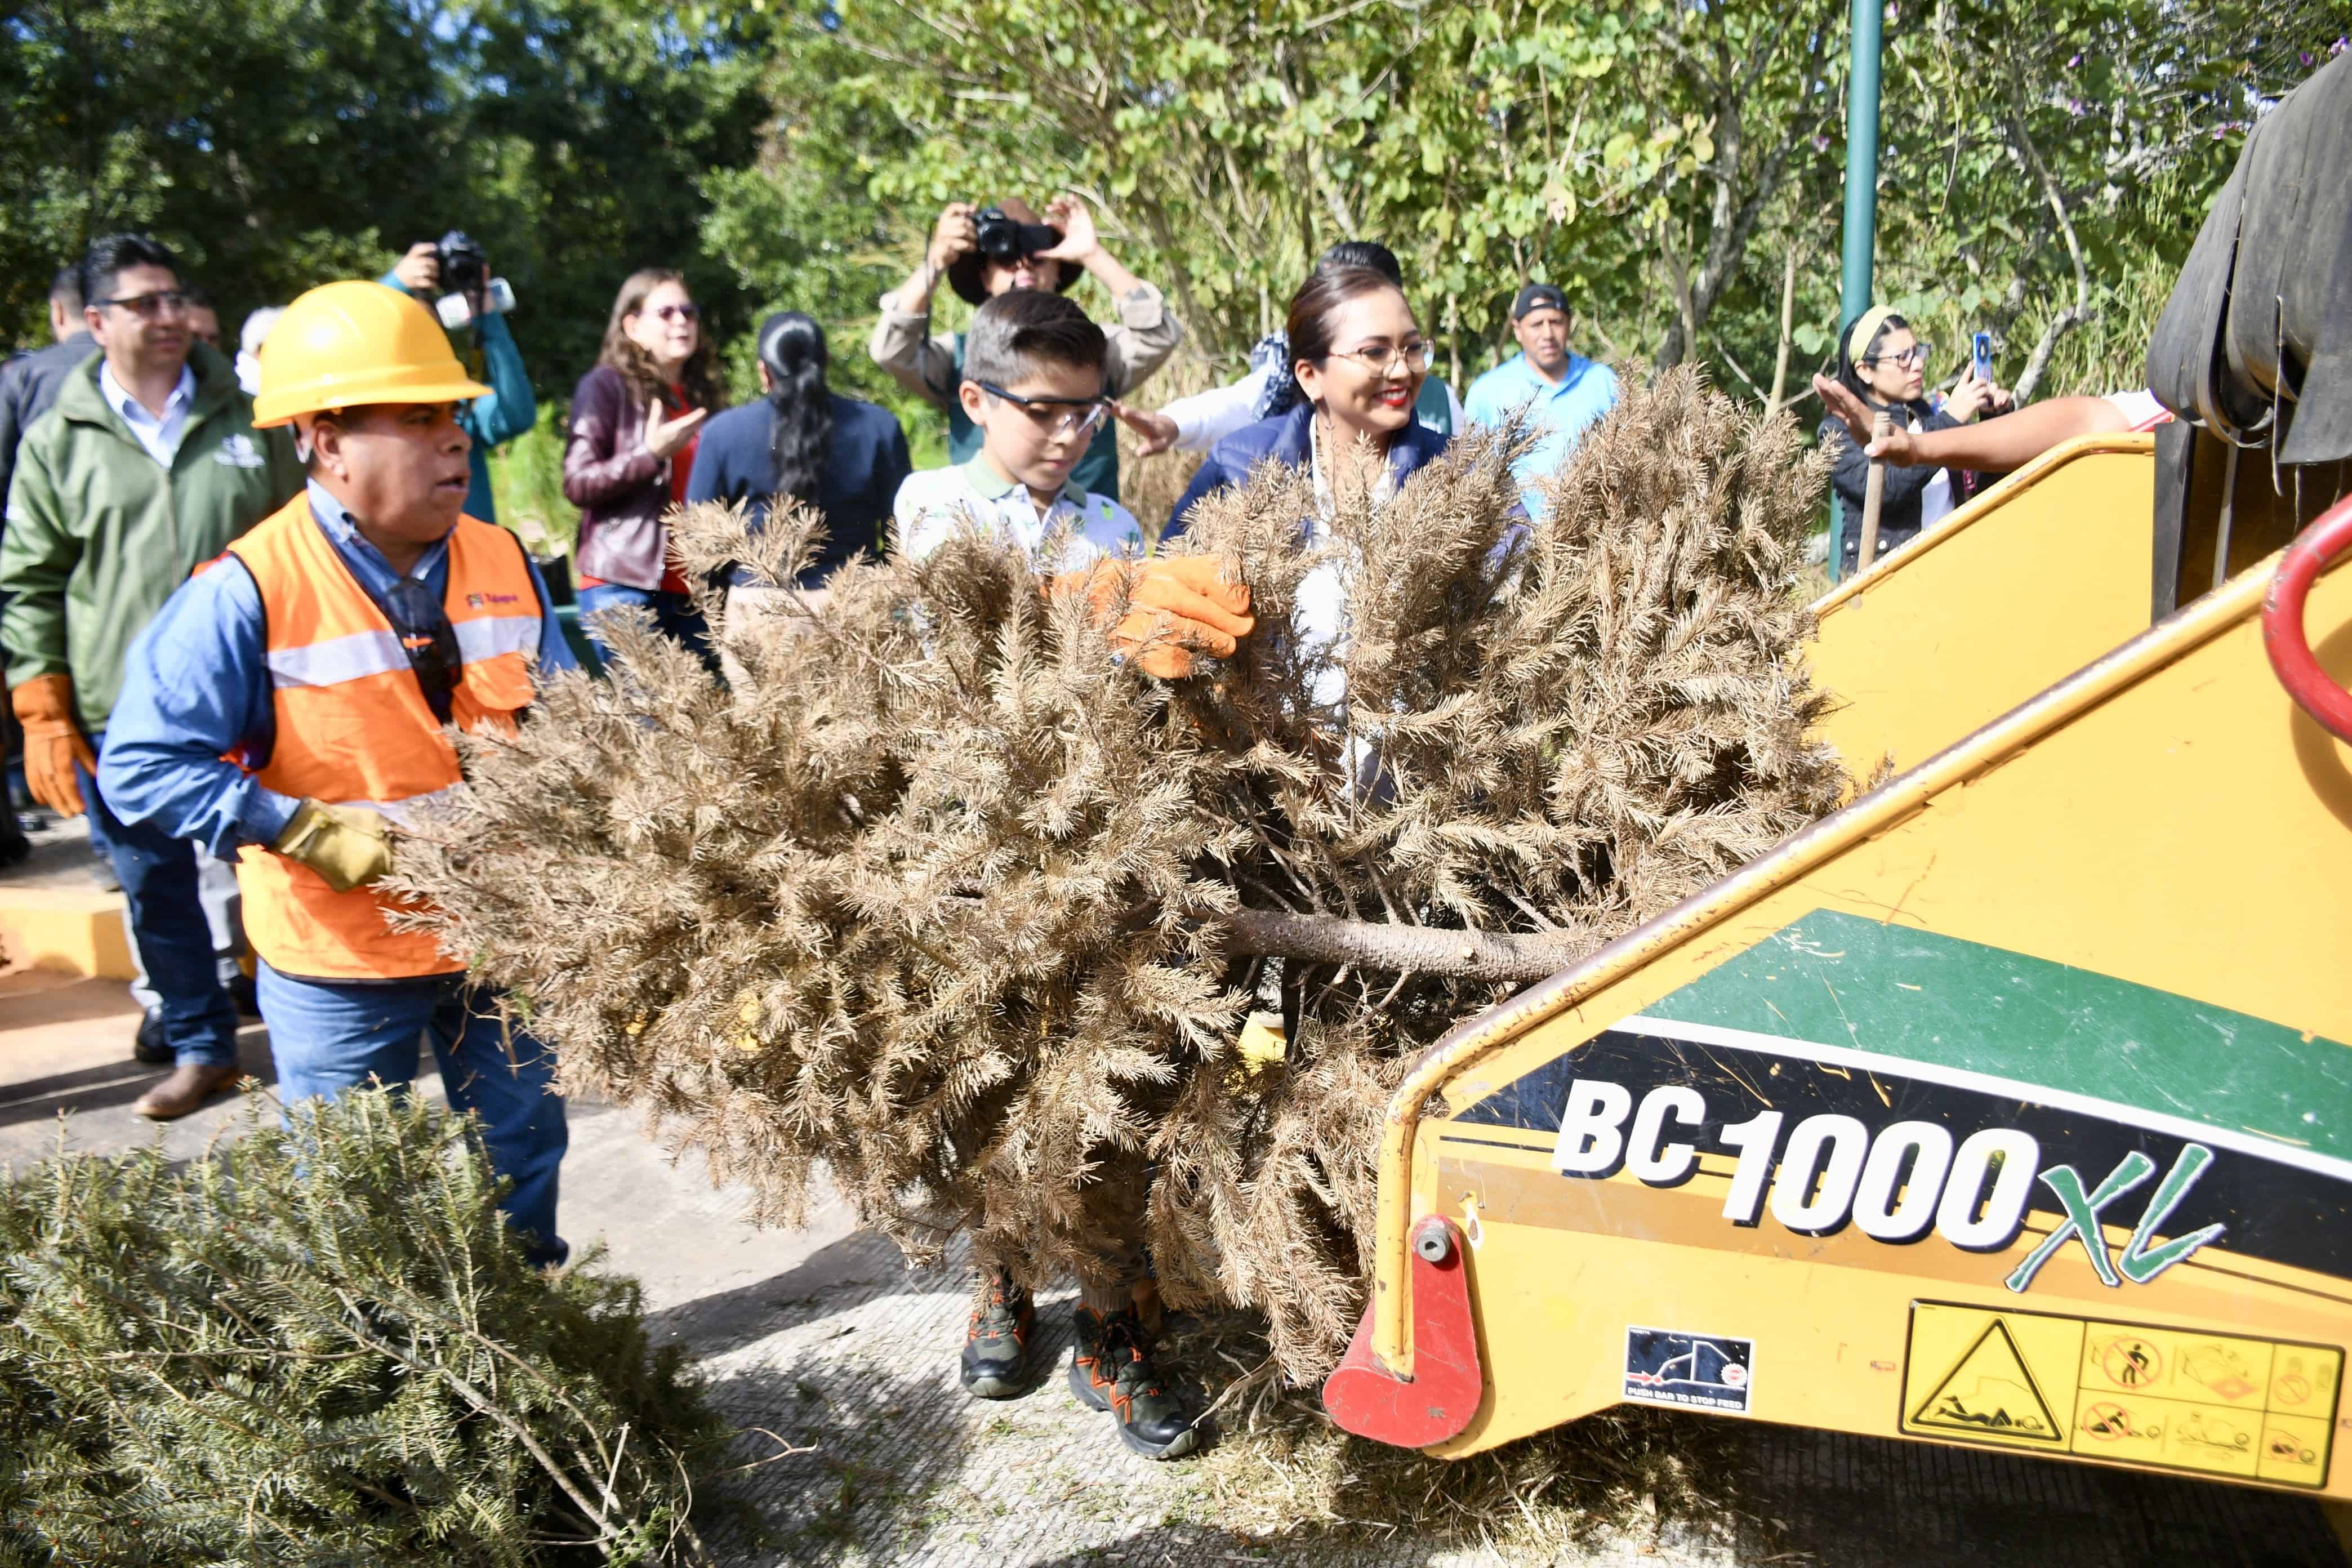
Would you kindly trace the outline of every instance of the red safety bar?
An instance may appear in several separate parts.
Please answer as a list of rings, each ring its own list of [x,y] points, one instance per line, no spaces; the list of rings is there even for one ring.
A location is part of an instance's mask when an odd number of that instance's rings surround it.
[[[2338,686],[2314,657],[2304,626],[2305,602],[2313,584],[2321,573],[2352,551],[2352,497],[2331,507],[2302,532],[2286,552],[2265,596],[2263,622],[2265,648],[2276,675],[2295,703],[2338,739],[2352,744],[2352,693]]]
[[[1369,1308],[1340,1365],[1328,1378],[1323,1393],[1326,1409],[1340,1427],[1354,1434],[1402,1447],[1423,1447],[1455,1436],[1470,1424],[1483,1399],[1484,1383],[1467,1283],[1463,1233],[1451,1220],[1434,1215],[1425,1216],[1415,1229],[1411,1266],[1413,1375],[1401,1379],[1371,1352],[1371,1311]]]

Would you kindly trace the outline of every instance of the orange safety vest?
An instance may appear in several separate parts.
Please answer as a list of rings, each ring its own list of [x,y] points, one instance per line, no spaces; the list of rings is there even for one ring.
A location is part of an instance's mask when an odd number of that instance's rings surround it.
[[[273,753],[253,774],[263,786],[286,796],[365,806],[400,821],[406,808],[460,782],[459,763],[386,616],[361,586],[313,517],[306,496],[301,495],[227,548],[253,576],[263,602],[276,731]],[[331,980],[391,980],[455,973],[466,967],[441,953],[430,934],[392,930],[385,914],[402,904],[369,888],[337,893],[314,870],[262,846],[246,846],[237,868],[247,932],[257,955],[284,974]],[[532,696],[530,669],[543,633],[539,601],[520,542],[497,526],[462,517],[449,538],[446,609],[464,662],[454,695],[451,718],[460,728],[509,730]]]

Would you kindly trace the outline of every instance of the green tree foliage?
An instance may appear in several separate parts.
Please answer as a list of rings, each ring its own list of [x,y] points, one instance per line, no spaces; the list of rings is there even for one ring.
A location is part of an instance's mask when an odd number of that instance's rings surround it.
[[[0,32],[0,103],[11,129],[0,157],[0,331],[26,345],[46,341],[44,300],[50,275],[100,233],[147,229],[179,250],[192,277],[216,295],[229,332],[247,310],[335,278],[380,276],[409,244],[461,227],[480,239],[520,298],[514,330],[541,395],[563,395],[593,360],[618,281],[635,266],[679,266],[715,307],[714,330],[739,328],[743,312],[731,272],[705,266],[698,234],[708,206],[697,182],[709,170],[749,165],[765,111],[757,86],[758,58],[723,28],[686,33],[666,8],[628,0],[559,0],[475,8],[423,0],[212,0],[188,6],[142,0],[32,0]]]
[[[408,1098],[371,1091],[296,1109],[290,1128],[263,1120],[257,1100],[240,1136],[183,1169],[154,1148],[119,1157],[61,1154],[0,1183],[0,1565],[423,1564],[514,1568],[568,1561],[649,1563],[696,1559],[700,1547],[687,1518],[694,1475],[719,1454],[727,1434],[681,1373],[680,1350],[650,1351],[635,1285],[579,1267],[551,1273],[529,1266],[494,1206],[499,1191],[466,1124]]]
[[[856,3],[788,9],[763,0],[730,0],[709,14],[780,19],[768,87],[784,129],[756,172],[734,181],[863,189],[899,256],[861,267],[860,289],[836,275],[793,279],[847,312],[911,261],[921,228],[942,200],[1073,187],[1093,197],[1125,260],[1169,290],[1202,350],[1227,363],[1276,320],[1307,258],[1338,237],[1379,237],[1404,256],[1414,294],[1458,378],[1509,352],[1505,306],[1523,278],[1557,279],[1580,301],[1583,347],[1669,363],[1696,355],[1735,392],[1790,397],[1834,341],[1846,50],[1844,6],[1486,0],[1444,5],[1273,0],[1170,6],[1158,0],[986,0],[955,8]],[[2342,0],[2185,7],[2159,0],[1946,0],[1888,7],[1880,292],[1908,306],[1948,347],[1981,326],[2001,338],[2005,376],[2048,360],[2063,334],[2142,291],[2135,271],[2157,270],[2165,284],[2251,118],[2326,55],[2348,25]],[[728,254],[748,274],[800,242],[736,231]]]
[[[902,277],[941,202],[1072,186],[1092,197],[1121,257],[1170,291],[1201,353],[1226,366],[1278,317],[1307,258],[1339,237],[1378,236],[1396,247],[1457,382],[1510,351],[1504,308],[1522,278],[1559,280],[1579,303],[1579,346],[1612,357],[1704,361],[1720,384],[1756,400],[1793,397],[1833,342],[1845,79],[1845,7],[1829,0],[1775,5],[1576,0],[984,0],[954,7],[866,0],[533,0],[496,7],[443,0],[26,0],[0,36],[0,95],[12,132],[0,155],[0,331],[36,342],[47,274],[99,231],[147,226],[183,249],[229,319],[327,278],[376,273],[409,242],[466,226],[522,295],[515,325],[542,396],[560,398],[589,363],[617,280],[636,265],[678,265],[710,307],[740,396],[756,386],[745,336],[760,311],[792,305],[828,325],[844,389],[903,403],[857,351],[877,296]],[[2247,124],[2352,29],[2345,1],[1937,0],[1888,6],[1878,289],[1950,351],[1980,327],[2000,339],[2000,374],[2061,391],[2127,380],[2145,298],[2162,293]],[[918,441],[935,421],[903,404]],[[2087,327],[2098,352],[2064,348]]]

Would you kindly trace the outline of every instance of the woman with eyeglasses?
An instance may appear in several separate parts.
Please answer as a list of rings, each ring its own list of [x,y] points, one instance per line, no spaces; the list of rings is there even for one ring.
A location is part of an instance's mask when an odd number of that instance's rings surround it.
[[[598,362],[575,389],[564,462],[564,492],[582,513],[575,555],[580,607],[590,637],[607,661],[614,656],[595,630],[594,613],[619,605],[650,608],[657,627],[712,660],[708,627],[689,597],[688,582],[668,554],[664,512],[685,497],[702,421],[725,402],[696,305],[678,272],[649,268],[632,274],[621,287],[611,314]]]
[[[1841,340],[1837,379],[1873,412],[1891,412],[1896,424],[1916,433],[1951,429],[1969,423],[1989,408],[2006,408],[2009,395],[1970,373],[1962,375],[1937,407],[1926,397],[1931,351],[1903,317],[1884,306],[1870,309],[1852,321]],[[1885,470],[1877,538],[1880,556],[1910,542],[1968,498],[1974,476],[1940,468],[1889,468]],[[1821,422],[1818,438],[1833,457],[1832,484],[1842,502],[1838,545],[1841,578],[1858,569],[1862,514],[1871,463],[1833,415]]]
[[[1288,349],[1301,399],[1289,412],[1246,426],[1216,442],[1172,512],[1168,533],[1180,532],[1193,507],[1210,493],[1242,483],[1255,466],[1268,459],[1310,471],[1325,514],[1342,500],[1368,494],[1375,505],[1391,496],[1407,475],[1441,454],[1452,438],[1416,421],[1415,405],[1434,355],[1400,285],[1384,272],[1370,267],[1337,267],[1312,273],[1293,298],[1286,325]]]

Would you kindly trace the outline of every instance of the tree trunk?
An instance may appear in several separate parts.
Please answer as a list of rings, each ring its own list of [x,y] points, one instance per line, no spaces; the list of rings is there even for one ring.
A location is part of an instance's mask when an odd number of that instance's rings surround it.
[[[1588,942],[1567,935],[1518,935],[1389,923],[1256,910],[1244,910],[1211,917],[1229,933],[1228,952],[1237,955],[1275,956],[1391,973],[1422,973],[1502,982],[1531,982],[1548,977],[1586,955]]]

